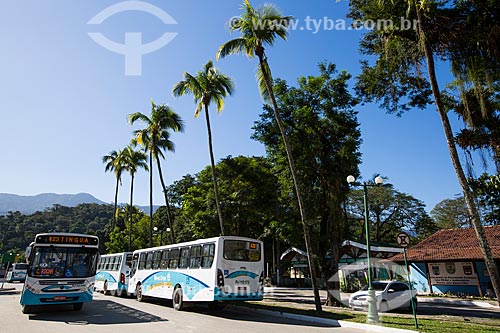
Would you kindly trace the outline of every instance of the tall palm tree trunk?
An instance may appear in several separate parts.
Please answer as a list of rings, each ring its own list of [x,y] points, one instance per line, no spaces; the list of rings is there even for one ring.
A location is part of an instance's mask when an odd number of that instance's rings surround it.
[[[308,224],[307,223],[307,219],[304,202],[300,190],[294,161],[290,145],[287,138],[282,120],[280,116],[272,87],[270,73],[267,72],[268,65],[267,64],[267,60],[264,60],[264,48],[261,46],[256,52],[264,77],[266,88],[269,94],[273,108],[274,113],[284,144],[295,189],[299,207],[303,228],[304,238],[307,254],[314,296],[316,311],[322,311],[321,301],[317,284],[316,277],[317,275],[313,255]]]
[[[114,200],[113,220],[111,231],[113,231],[115,226],[116,226],[117,205],[119,185],[120,180],[117,176],[116,184]]]
[[[149,193],[150,211],[149,218],[150,222],[149,229],[149,246],[152,247],[152,238],[153,218],[153,156],[151,148],[150,150],[150,160],[149,181],[149,185],[150,189]]]
[[[212,143],[212,138],[211,129],[208,110],[208,104],[205,104],[205,114],[208,136],[208,141],[210,157],[212,173],[214,188],[214,192],[217,212],[221,230],[221,235],[224,236],[224,228],[220,204],[218,188],[216,172],[214,158]]]
[[[129,247],[129,252],[132,251],[132,234],[133,220],[132,216],[133,198],[133,189],[134,179],[134,175],[132,172],[131,177],[131,187],[130,191],[129,218],[129,242],[128,249]]]
[[[435,72],[435,66],[433,57],[433,53],[429,44],[426,39],[425,33],[423,29],[423,19],[421,11],[417,5],[416,9],[419,29],[420,40],[424,49],[428,70],[429,78],[436,106],[442,122],[451,159],[461,187],[463,192],[464,196],[473,225],[485,262],[496,296],[498,304],[500,305],[500,288],[499,284],[500,280],[499,274],[483,227],[479,215],[474,199],[473,195],[469,186],[458,155],[451,126],[445,109],[444,108]]]
[[[173,221],[170,207],[169,202],[167,190],[164,181],[161,169],[160,161],[159,160],[157,155],[156,157],[157,165],[161,184],[162,186],[163,191],[167,210],[167,214],[168,220],[171,236],[171,242],[173,245],[176,241],[175,235],[173,227]]]

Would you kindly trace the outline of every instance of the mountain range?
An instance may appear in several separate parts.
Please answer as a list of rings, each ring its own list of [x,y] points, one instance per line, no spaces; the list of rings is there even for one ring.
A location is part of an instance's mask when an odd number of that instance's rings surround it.
[[[26,196],[4,193],[0,193],[0,216],[5,215],[9,212],[19,212],[26,215],[31,214],[37,211],[44,211],[45,209],[50,208],[55,204],[68,207],[74,207],[84,203],[107,204],[111,204],[98,199],[89,193],[67,194],[44,193],[31,196]],[[135,206],[140,210],[149,215],[149,206]],[[161,206],[153,206],[153,214]],[[125,203],[117,203],[121,206],[125,206]]]
[[[14,194],[0,193],[0,215],[4,215],[11,211],[13,212],[18,211],[24,214],[31,214],[37,211],[42,211],[53,206],[55,204],[68,207],[74,207],[80,204],[85,203],[108,204],[87,193],[70,194],[66,194],[44,193],[32,196],[23,196]]]

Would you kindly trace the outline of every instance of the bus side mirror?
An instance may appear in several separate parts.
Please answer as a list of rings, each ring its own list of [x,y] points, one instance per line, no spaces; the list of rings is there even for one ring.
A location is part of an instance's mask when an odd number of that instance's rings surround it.
[[[30,246],[28,246],[25,251],[25,258],[27,263],[29,263],[30,262],[30,258],[32,247]]]

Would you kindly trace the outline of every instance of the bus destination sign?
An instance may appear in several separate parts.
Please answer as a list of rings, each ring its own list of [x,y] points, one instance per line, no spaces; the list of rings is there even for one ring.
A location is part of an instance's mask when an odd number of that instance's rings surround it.
[[[98,245],[98,238],[94,237],[74,235],[39,235],[36,240],[36,243],[49,244],[63,244],[84,245]]]

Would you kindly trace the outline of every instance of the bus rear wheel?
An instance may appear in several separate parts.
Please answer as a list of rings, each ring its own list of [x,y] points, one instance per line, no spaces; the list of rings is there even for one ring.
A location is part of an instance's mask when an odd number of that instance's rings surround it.
[[[178,311],[182,310],[183,306],[183,295],[182,288],[180,287],[178,287],[174,290],[172,298],[173,304],[173,308]]]
[[[144,298],[142,290],[142,285],[140,284],[139,283],[136,287],[136,297],[137,301],[142,302],[144,301]]]
[[[210,311],[220,311],[224,309],[226,305],[224,302],[221,302],[216,300],[208,303],[208,307]]]

